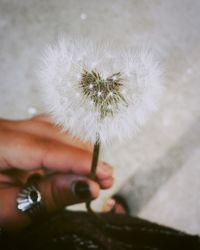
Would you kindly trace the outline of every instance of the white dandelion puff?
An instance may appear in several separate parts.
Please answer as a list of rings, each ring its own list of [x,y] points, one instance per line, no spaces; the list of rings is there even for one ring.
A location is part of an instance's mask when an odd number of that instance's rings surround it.
[[[104,145],[111,142],[116,139],[120,141],[134,135],[147,119],[152,112],[156,110],[158,101],[163,89],[161,68],[150,49],[136,49],[132,48],[115,50],[113,46],[108,46],[103,43],[96,43],[86,40],[78,41],[61,39],[53,46],[48,47],[43,58],[40,73],[40,80],[42,84],[43,97],[48,111],[51,113],[56,122],[73,135],[95,144],[98,138]]]

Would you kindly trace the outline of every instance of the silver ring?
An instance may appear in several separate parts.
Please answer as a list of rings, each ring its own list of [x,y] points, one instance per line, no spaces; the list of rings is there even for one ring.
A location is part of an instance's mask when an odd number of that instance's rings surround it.
[[[47,214],[47,210],[44,203],[42,199],[42,196],[40,192],[37,188],[35,184],[31,184],[27,183],[23,189],[18,193],[16,201],[17,203],[17,209],[21,212],[28,215],[30,218],[35,220],[37,219],[41,219],[45,218]]]

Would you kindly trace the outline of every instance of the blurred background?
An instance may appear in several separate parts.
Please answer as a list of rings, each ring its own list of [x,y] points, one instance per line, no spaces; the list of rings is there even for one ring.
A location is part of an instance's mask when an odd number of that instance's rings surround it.
[[[114,187],[110,190],[102,193],[101,197],[94,206],[100,210],[106,197],[112,194],[120,189],[124,196],[128,197],[132,214],[191,233],[200,234],[200,96],[200,0],[192,0],[83,0],[0,0],[0,117],[18,119],[30,117],[44,110],[40,97],[36,72],[39,58],[46,44],[55,40],[60,33],[64,33],[70,36],[85,36],[90,38],[107,39],[112,39],[125,46],[130,45],[136,45],[146,42],[150,44],[159,52],[165,72],[166,91],[160,103],[159,111],[151,116],[150,120],[136,137],[121,145],[115,145],[104,150],[102,157],[114,166],[116,179]]]

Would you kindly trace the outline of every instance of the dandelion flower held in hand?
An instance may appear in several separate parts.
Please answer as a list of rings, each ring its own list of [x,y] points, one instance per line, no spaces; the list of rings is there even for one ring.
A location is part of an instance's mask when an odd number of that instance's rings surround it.
[[[96,43],[86,40],[78,41],[64,38],[59,40],[56,44],[48,47],[43,58],[40,73],[40,77],[44,99],[47,109],[52,115],[55,121],[71,134],[94,144],[99,139],[103,145],[109,143],[116,139],[121,141],[135,134],[144,123],[152,112],[156,110],[158,100],[162,92],[161,70],[151,51],[147,49],[122,49],[115,50],[113,46],[109,46],[103,43]]]

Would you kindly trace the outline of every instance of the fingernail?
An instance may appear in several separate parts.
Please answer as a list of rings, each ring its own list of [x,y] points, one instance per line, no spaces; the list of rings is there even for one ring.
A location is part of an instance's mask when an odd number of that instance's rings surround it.
[[[87,200],[91,198],[91,194],[89,186],[86,182],[82,181],[79,181],[75,183],[74,186],[73,190],[75,194],[79,199],[83,200]]]
[[[104,212],[110,212],[114,207],[116,203],[114,199],[110,198],[105,202],[103,209]]]
[[[113,207],[116,203],[116,201],[114,199],[110,198],[107,200],[107,204],[109,207]]]

